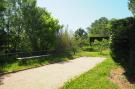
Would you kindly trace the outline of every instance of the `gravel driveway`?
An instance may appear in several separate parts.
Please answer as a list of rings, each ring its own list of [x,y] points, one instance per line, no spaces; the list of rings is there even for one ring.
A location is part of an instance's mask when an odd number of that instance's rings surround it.
[[[32,69],[19,72],[11,74],[10,74],[3,76],[3,80],[1,77],[1,82],[4,83],[0,85],[0,89],[57,89],[63,85],[64,83],[65,82],[76,76],[81,74],[82,73],[86,72],[96,66],[96,64],[101,63],[106,58],[98,57],[81,57],[67,62],[63,62],[52,64],[37,68]]]

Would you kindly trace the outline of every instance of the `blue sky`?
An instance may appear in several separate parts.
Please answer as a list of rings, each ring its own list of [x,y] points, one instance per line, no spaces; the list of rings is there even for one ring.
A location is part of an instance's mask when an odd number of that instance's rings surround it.
[[[38,6],[43,7],[45,7],[48,11],[52,13],[53,16],[59,20],[61,24],[66,25],[68,25],[70,29],[76,30],[77,28],[81,27],[85,29],[86,28],[93,22],[101,17],[106,17],[110,19],[113,18],[124,18],[130,16],[132,16],[131,12],[128,9],[128,0],[37,0],[38,4]]]

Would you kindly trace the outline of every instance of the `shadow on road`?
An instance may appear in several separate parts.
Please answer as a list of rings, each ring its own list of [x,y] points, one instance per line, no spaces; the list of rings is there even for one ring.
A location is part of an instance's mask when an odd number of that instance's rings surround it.
[[[0,86],[4,84],[3,82],[4,76],[2,75],[0,75]]]

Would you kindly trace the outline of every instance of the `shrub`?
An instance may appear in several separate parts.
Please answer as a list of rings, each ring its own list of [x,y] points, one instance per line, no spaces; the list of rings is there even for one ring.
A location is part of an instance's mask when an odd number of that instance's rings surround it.
[[[56,48],[57,52],[62,52],[70,49],[70,42],[71,44],[69,32],[66,30],[64,31],[60,31],[58,35],[57,40]]]
[[[112,41],[111,46],[112,56],[115,61],[120,64],[125,68],[127,73],[130,74],[135,74],[135,69],[134,71],[135,65],[135,36],[134,38],[135,34],[135,19],[131,17],[132,18],[129,18],[118,20],[114,22],[113,21],[112,30]]]
[[[80,48],[82,48],[87,45],[89,45],[88,35],[86,31],[84,29],[80,28],[76,30],[74,34],[74,37],[75,41],[78,41],[76,42]]]
[[[79,48],[79,44],[78,40],[76,40],[74,36],[71,34],[73,32],[69,33],[69,32],[67,28],[66,27],[65,31],[63,31],[59,32],[57,39],[56,50],[58,53],[62,53],[68,51],[72,51],[75,55],[76,52]]]
[[[95,40],[93,45],[94,45],[98,52],[99,51],[102,55],[102,51],[108,49],[110,45],[110,41],[105,39],[104,39],[101,41]]]

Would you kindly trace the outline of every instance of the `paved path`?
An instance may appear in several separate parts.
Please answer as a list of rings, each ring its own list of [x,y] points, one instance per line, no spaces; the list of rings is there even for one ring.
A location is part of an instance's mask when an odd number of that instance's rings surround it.
[[[5,75],[1,80],[3,84],[1,86],[0,84],[0,89],[57,89],[63,85],[64,83],[65,82],[76,76],[89,70],[96,66],[96,64],[101,62],[106,58],[96,57],[80,57],[82,58],[77,58],[77,59],[66,62],[57,63],[48,65],[41,67],[32,69],[19,72],[11,74]]]

